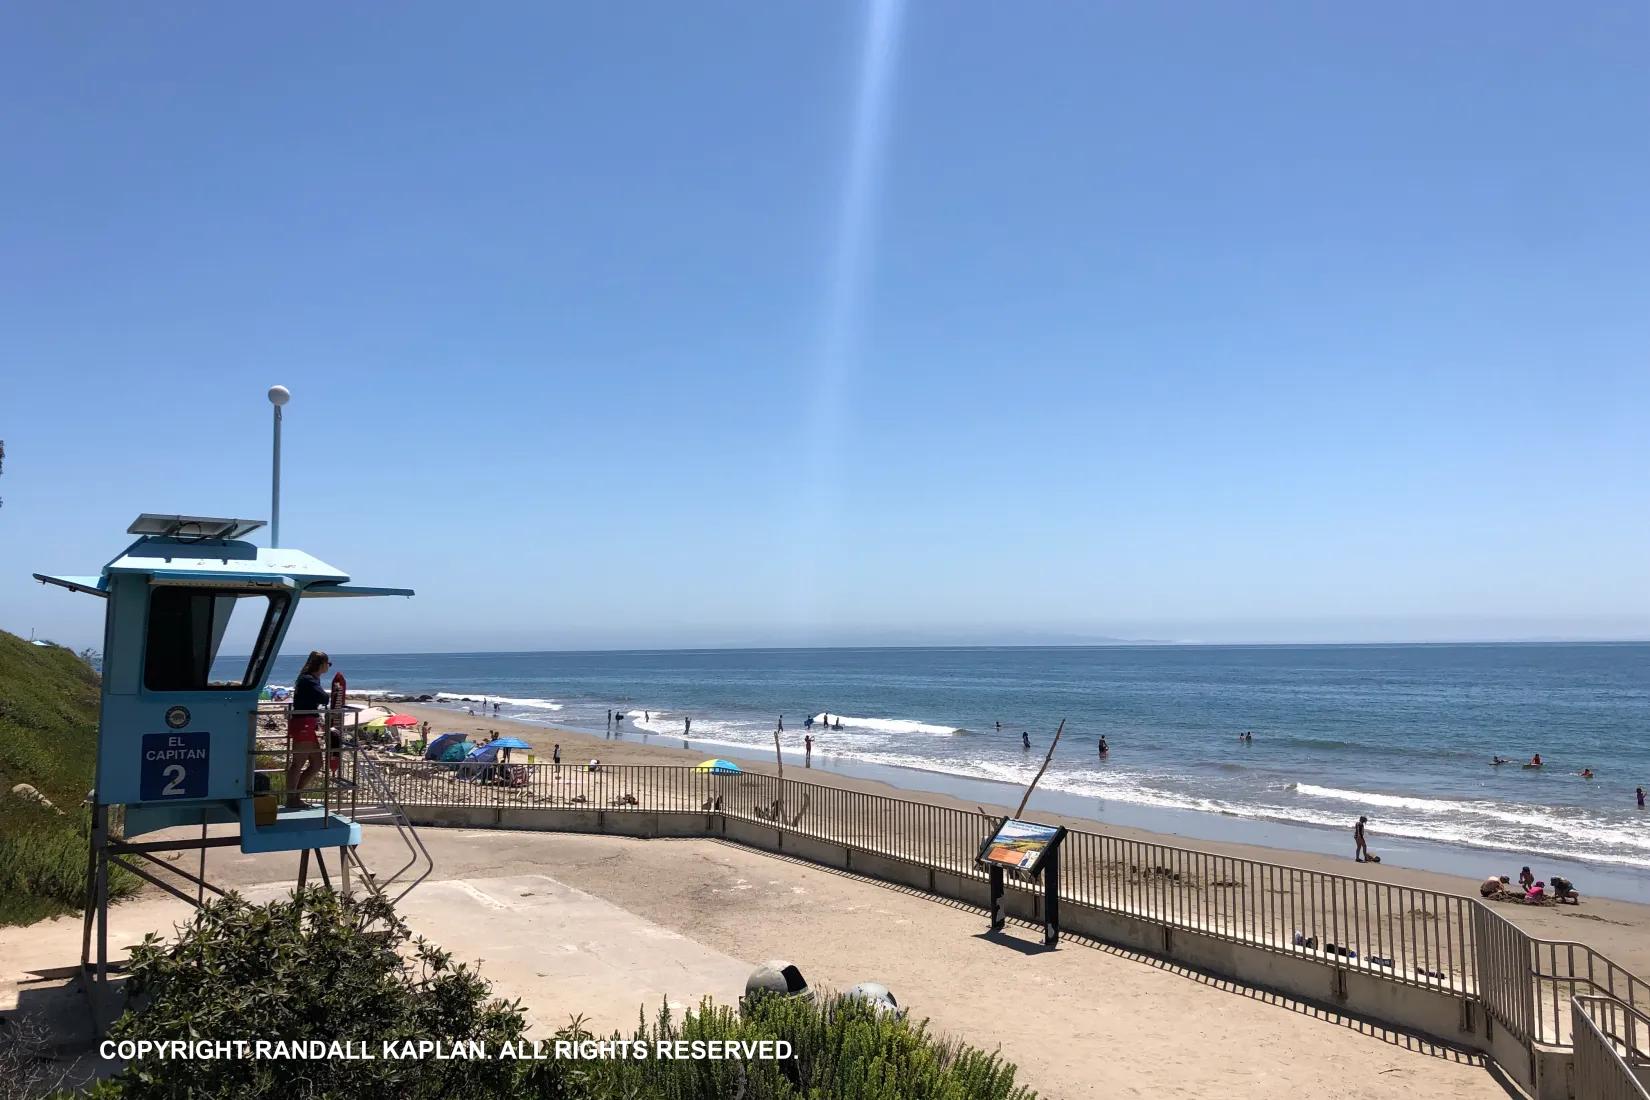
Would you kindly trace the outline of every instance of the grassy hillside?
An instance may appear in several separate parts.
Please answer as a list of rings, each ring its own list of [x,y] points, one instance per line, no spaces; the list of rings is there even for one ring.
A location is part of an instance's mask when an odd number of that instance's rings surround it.
[[[24,923],[80,906],[83,897],[89,813],[81,805],[92,783],[98,707],[98,676],[70,650],[36,645],[0,630],[0,924]],[[10,793],[18,783],[29,783],[56,806],[55,811]],[[122,875],[119,891],[132,890],[131,875]]]

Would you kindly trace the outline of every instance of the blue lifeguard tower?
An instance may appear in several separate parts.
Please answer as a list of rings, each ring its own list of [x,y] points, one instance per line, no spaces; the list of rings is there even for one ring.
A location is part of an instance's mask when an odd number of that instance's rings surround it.
[[[137,539],[93,576],[33,575],[41,581],[106,599],[101,698],[82,968],[89,967],[94,925],[97,936],[95,1007],[107,977],[108,866],[111,861],[193,905],[217,889],[205,880],[205,849],[235,845],[246,853],[301,852],[300,883],[313,856],[328,883],[322,849],[338,848],[341,883],[348,890],[348,865],[362,832],[343,801],[323,797],[320,806],[278,812],[273,789],[261,790],[272,761],[288,757],[270,742],[269,729],[285,743],[284,710],[259,703],[270,669],[301,600],[414,594],[409,589],[371,588],[350,583],[350,575],[298,549],[256,546],[244,539],[264,521],[145,513],[127,529]],[[152,852],[200,849],[200,875],[152,856]],[[131,838],[180,825],[201,826],[200,838],[144,842]],[[248,657],[230,659],[219,650],[233,621],[237,640],[253,629]],[[207,837],[208,825],[238,824],[236,833]],[[110,809],[124,809],[118,837],[110,834]],[[156,869],[197,887],[193,898]],[[326,715],[319,724],[323,731],[340,723],[342,715]]]

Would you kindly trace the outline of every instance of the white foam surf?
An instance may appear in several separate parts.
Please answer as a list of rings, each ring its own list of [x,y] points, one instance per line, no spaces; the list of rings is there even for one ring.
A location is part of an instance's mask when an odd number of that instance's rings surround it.
[[[962,732],[959,728],[906,719],[847,716],[828,711],[812,716],[815,726],[829,722],[830,728],[834,730],[836,724],[840,723],[844,731],[859,730],[893,734],[906,734],[911,733],[941,736],[949,736]]]
[[[550,699],[532,698],[514,698],[497,695],[483,695],[479,693],[436,692],[434,697],[441,702],[463,703],[466,699],[479,702],[484,697],[488,703],[498,702],[502,707],[555,711],[563,709],[563,704]]]

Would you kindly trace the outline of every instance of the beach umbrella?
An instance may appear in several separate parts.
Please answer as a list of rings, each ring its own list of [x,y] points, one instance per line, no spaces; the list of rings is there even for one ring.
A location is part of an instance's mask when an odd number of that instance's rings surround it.
[[[374,720],[380,722],[385,726],[417,726],[420,721],[416,717],[404,714],[392,714],[387,717]]]
[[[512,737],[504,737],[490,742],[490,747],[497,749],[519,749],[530,750],[532,746],[520,738]]]
[[[694,770],[705,771],[715,774],[740,774],[742,770],[738,765],[724,759],[714,758],[706,760],[695,766]]]
[[[387,728],[387,719],[383,718],[376,718],[362,724],[361,728],[371,730],[382,730]]]

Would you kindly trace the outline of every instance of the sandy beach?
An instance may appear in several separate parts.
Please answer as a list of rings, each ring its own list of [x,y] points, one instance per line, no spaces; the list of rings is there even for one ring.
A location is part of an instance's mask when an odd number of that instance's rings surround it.
[[[645,736],[630,729],[608,738],[565,729],[469,714],[446,707],[397,702],[395,709],[431,723],[431,729],[485,735],[495,732],[527,741],[540,761],[548,760],[553,745],[560,743],[564,762],[584,762],[594,758],[611,765],[690,765],[718,755],[751,770],[773,774],[775,761],[690,742],[687,749],[680,738]],[[1639,975],[1650,974],[1650,906],[1604,898],[1585,898],[1580,906],[1501,904],[1495,910],[1540,938],[1585,942]],[[1352,860],[1350,830],[1346,858],[1260,846],[1195,839],[1129,828],[1073,816],[1038,812],[1038,819],[1128,839],[1164,844],[1241,859],[1257,860],[1422,889],[1477,897],[1480,880],[1384,864],[1359,864]],[[973,802],[833,772],[821,756],[816,755],[814,768],[802,769],[787,759],[785,777],[843,789],[963,809],[1005,813],[1013,807]],[[786,748],[799,747],[802,731],[786,731]],[[1518,868],[1486,867],[1485,871],[1516,875]],[[1372,823],[1371,840],[1378,845],[1379,823]]]

